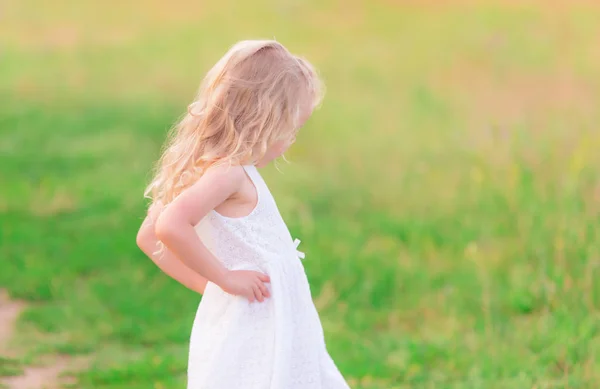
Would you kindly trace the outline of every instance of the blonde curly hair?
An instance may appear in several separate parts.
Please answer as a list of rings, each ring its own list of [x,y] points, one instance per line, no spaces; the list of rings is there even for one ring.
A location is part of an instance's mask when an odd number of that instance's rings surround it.
[[[146,189],[145,196],[164,205],[169,203],[201,176],[206,169],[217,164],[254,164],[262,159],[267,151],[275,142],[293,139],[297,132],[301,109],[314,109],[321,102],[324,89],[315,69],[308,61],[292,54],[281,44],[273,40],[248,40],[236,43],[210,70],[202,81],[198,94],[181,120],[171,129],[162,154],[156,166],[154,177]]]

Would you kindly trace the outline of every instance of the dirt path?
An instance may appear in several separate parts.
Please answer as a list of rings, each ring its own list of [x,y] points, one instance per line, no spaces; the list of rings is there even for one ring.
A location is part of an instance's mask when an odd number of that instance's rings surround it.
[[[62,373],[67,370],[77,370],[83,367],[87,362],[87,358],[74,358],[63,356],[53,356],[45,360],[38,366],[32,366],[24,367],[23,375],[11,377],[0,377],[0,382],[8,387],[8,389],[56,389],[60,388],[65,384],[72,383],[67,377],[61,377]],[[6,291],[0,289],[0,356],[9,357],[17,357],[19,353],[10,344],[14,331],[16,321],[25,307],[24,303],[10,299]]]
[[[0,355],[7,356],[12,356],[9,347],[9,342],[12,337],[15,323],[19,315],[24,308],[24,304],[20,302],[10,300],[7,293],[3,290],[0,290]]]

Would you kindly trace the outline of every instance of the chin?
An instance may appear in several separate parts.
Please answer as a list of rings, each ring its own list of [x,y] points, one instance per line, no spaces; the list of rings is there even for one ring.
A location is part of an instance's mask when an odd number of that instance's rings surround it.
[[[267,166],[270,161],[260,160],[262,161],[259,161],[254,165],[258,168],[262,168],[266,166]]]
[[[256,167],[260,168],[265,167],[271,163],[271,162],[277,158],[277,156],[273,157],[274,156],[266,156],[266,157],[256,163]]]

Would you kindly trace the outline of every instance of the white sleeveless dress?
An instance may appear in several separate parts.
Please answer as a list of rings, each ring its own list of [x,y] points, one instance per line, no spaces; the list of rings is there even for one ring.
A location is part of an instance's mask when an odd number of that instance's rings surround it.
[[[298,242],[293,240],[268,188],[254,166],[243,166],[257,190],[257,204],[248,216],[232,219],[213,211],[195,227],[199,237],[208,248],[228,269],[260,271],[269,275],[271,297],[262,302],[249,303],[247,299],[226,293],[213,283],[208,283],[195,318],[190,341],[187,389],[350,389],[327,351],[319,317],[312,300],[308,282],[301,259],[304,255],[296,250]]]

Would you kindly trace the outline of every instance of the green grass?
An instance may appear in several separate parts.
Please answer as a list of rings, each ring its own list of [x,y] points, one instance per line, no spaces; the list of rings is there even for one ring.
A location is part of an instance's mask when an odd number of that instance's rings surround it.
[[[239,38],[273,37],[317,63],[329,88],[323,107],[311,119],[288,158],[294,163],[264,172],[294,236],[299,236],[307,256],[305,264],[326,333],[330,352],[354,389],[600,388],[600,205],[599,52],[600,11],[598,7],[533,5],[527,6],[399,6],[400,2],[262,1],[249,3],[221,1],[205,7],[181,0],[168,3],[131,1],[114,8],[95,2],[44,2],[32,0],[8,3],[0,27],[0,232],[0,287],[31,303],[19,320],[16,342],[28,362],[44,354],[90,354],[90,369],[79,374],[80,388],[184,388],[188,338],[199,297],[167,278],[135,247],[135,234],[144,213],[143,189],[167,129],[188,105],[204,72]],[[22,365],[7,366],[1,359],[0,374],[14,374]]]

